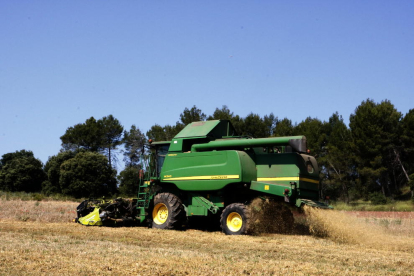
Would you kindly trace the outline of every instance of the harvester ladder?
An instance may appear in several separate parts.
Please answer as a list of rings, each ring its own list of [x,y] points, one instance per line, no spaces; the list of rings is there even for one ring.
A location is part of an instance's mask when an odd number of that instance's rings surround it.
[[[141,163],[141,168],[145,168],[145,174],[144,170],[140,170],[144,173],[140,176],[139,181],[137,199],[137,203],[136,208],[138,212],[138,217],[141,223],[145,220],[148,214],[147,212],[153,195],[150,188],[151,184],[150,178],[152,174],[150,163],[149,156],[144,155],[144,148],[140,157]]]
[[[150,181],[143,181],[143,183],[138,186],[138,197],[137,206],[141,207],[148,208],[149,204],[150,193],[149,192],[148,183],[146,183]]]
[[[148,185],[150,181],[142,181],[139,185],[138,190],[138,194],[137,207],[148,208],[149,206],[150,200],[150,196],[149,185]]]
[[[138,194],[137,203],[136,207],[138,211],[138,215],[141,223],[144,221],[147,215],[147,210],[149,206],[151,197],[149,187],[150,181],[146,181],[140,180],[139,186],[138,189]]]

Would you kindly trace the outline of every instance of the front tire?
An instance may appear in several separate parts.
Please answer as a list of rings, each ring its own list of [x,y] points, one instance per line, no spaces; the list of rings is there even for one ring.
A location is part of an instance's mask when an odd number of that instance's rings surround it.
[[[152,227],[159,229],[178,229],[182,226],[185,216],[185,211],[181,201],[176,195],[169,193],[158,193],[154,198],[154,207],[152,213]]]
[[[246,234],[248,229],[249,213],[246,205],[239,203],[234,203],[227,206],[223,211],[221,215],[220,224],[221,224],[222,232],[228,235],[241,235]]]

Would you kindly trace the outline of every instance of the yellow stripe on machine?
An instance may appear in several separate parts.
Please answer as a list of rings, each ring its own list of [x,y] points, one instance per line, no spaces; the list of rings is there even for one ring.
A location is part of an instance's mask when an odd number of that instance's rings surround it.
[[[238,179],[241,177],[238,175],[211,175],[209,176],[193,176],[183,177],[179,177],[163,176],[165,177],[163,180],[186,180],[212,180],[231,179]]]
[[[299,177],[272,177],[270,178],[264,177],[262,178],[257,178],[257,181],[302,181],[314,183],[318,184],[320,182],[317,180],[315,180],[307,178]]]

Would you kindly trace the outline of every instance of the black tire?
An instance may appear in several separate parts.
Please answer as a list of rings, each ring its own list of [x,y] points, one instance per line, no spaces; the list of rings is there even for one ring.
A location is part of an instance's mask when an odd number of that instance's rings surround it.
[[[234,203],[227,206],[223,211],[221,215],[220,224],[221,224],[222,232],[228,235],[243,235],[247,233],[249,220],[249,212],[246,205],[239,203]]]
[[[179,229],[182,227],[185,217],[185,211],[181,201],[176,195],[169,193],[158,193],[154,198],[154,202],[152,214],[152,227],[159,229]]]

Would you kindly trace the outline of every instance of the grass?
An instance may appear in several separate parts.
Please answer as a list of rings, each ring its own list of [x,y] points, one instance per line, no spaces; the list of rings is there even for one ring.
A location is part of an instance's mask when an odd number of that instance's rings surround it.
[[[273,234],[264,234],[257,236],[227,236],[219,232],[205,232],[196,230],[178,231],[167,231],[137,227],[126,228],[86,227],[68,221],[75,216],[74,211],[78,203],[74,202],[46,202],[0,199],[0,275],[332,275],[336,274],[349,275],[414,275],[414,269],[414,225],[409,223],[412,219],[401,219],[401,223],[375,221],[371,219],[354,217],[338,211],[307,210],[308,216],[303,220],[311,230],[312,235]],[[393,232],[398,228],[405,229],[397,233]],[[27,216],[26,220],[20,219],[23,214]]]
[[[410,200],[411,201],[397,201],[390,203],[382,205],[374,205],[367,201],[356,201],[349,204],[342,202],[332,202],[331,204],[336,210],[353,211],[385,211],[389,212],[391,211],[406,212],[410,212],[414,211],[414,202]]]
[[[0,199],[5,200],[16,200],[29,201],[33,200],[38,201],[76,201],[78,200],[72,197],[60,194],[56,194],[48,196],[45,195],[40,193],[34,193],[18,192],[14,192],[0,191]]]
[[[0,198],[0,220],[13,220],[27,222],[59,222],[59,223],[72,221],[76,216],[76,207],[80,204],[76,202],[64,201],[43,201],[23,200],[19,199],[13,200],[7,200],[3,198]]]

